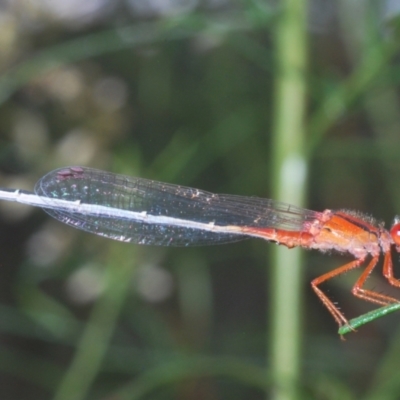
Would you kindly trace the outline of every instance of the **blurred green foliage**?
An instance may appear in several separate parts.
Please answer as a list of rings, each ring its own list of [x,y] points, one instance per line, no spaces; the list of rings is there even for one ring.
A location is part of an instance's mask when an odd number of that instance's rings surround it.
[[[276,70],[274,42],[281,13],[280,2],[274,5],[255,0],[238,2],[180,2],[181,9],[140,11],[129,1],[87,11],[76,6],[62,12],[44,7],[45,2],[17,2],[1,10],[0,89],[0,186],[32,189],[36,180],[52,169],[68,165],[87,165],[116,172],[197,187],[210,191],[270,197],[273,151],[270,132],[273,123]],[[269,325],[266,254],[273,245],[256,240],[223,246],[175,249],[143,247],[112,242],[64,226],[47,218],[43,211],[12,204],[0,203],[0,391],[4,399],[224,399],[265,399],[272,381],[265,346]],[[398,11],[380,8],[373,2],[326,2],[309,4],[308,114],[305,126],[308,133],[305,153],[309,166],[308,207],[316,210],[344,208],[359,210],[389,222],[400,206],[399,118]],[[298,398],[327,399],[397,399],[400,392],[397,313],[360,328],[341,343],[334,322],[307,285],[304,312],[304,337],[300,380],[293,383]],[[372,308],[351,296],[350,289],[357,275],[357,270],[325,285],[349,319]],[[304,261],[308,280],[343,263],[347,256],[307,253]],[[371,287],[396,296],[397,290],[387,287],[377,272],[369,281]]]

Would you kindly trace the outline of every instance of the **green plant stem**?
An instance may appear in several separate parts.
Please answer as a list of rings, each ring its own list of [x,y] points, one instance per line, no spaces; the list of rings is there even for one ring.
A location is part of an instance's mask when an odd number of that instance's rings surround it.
[[[400,310],[400,303],[394,303],[396,304],[391,304],[387,306],[383,307],[377,309],[364,314],[349,321],[349,325],[345,325],[339,328],[338,333],[342,335],[352,332],[357,328],[376,319],[380,318],[390,313]]]
[[[277,75],[275,106],[275,120],[273,133],[272,154],[273,193],[274,199],[300,205],[304,202],[305,195],[305,186],[307,167],[304,151],[304,123],[306,86],[305,75],[307,54],[306,33],[306,13],[307,5],[305,0],[284,0],[277,32],[276,41],[277,63]],[[271,285],[272,297],[270,310],[272,315],[271,337],[268,338],[271,351],[271,366],[275,387],[272,397],[276,400],[288,400],[297,398],[293,384],[299,381],[300,367],[301,319],[301,287],[303,282],[301,267],[301,253],[297,250],[289,250],[280,246],[274,252],[270,279],[267,283]]]
[[[63,378],[58,391],[54,400],[79,400],[87,398],[87,394],[93,382],[97,375],[106,352],[122,306],[127,294],[132,273],[132,266],[134,262],[133,252],[136,247],[120,244],[112,244],[109,259],[109,264],[106,272],[105,287],[102,296],[95,305],[77,348],[76,353],[67,372]]]

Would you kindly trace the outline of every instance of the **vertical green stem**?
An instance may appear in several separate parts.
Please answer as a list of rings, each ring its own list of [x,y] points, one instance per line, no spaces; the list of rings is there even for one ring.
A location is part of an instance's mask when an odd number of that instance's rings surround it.
[[[307,54],[306,25],[306,0],[282,0],[282,12],[276,33],[277,76],[276,80],[275,115],[272,149],[272,168],[273,194],[275,199],[301,206],[304,201],[307,171],[304,138],[304,120],[306,104],[306,79],[305,75]],[[268,283],[271,287],[272,297],[270,307],[272,318],[271,334],[269,338],[272,374],[276,383],[272,397],[276,400],[288,400],[296,398],[294,384],[299,381],[301,330],[301,288],[303,281],[302,276],[300,251],[277,247],[274,252],[271,273]]]
[[[85,399],[99,371],[117,321],[122,306],[129,288],[130,278],[132,274],[132,265],[134,265],[134,259],[133,255],[134,247],[130,247],[119,244],[112,244],[111,249],[109,263],[106,273],[104,293],[95,305],[77,348],[76,353],[61,383],[54,400],[81,400]]]

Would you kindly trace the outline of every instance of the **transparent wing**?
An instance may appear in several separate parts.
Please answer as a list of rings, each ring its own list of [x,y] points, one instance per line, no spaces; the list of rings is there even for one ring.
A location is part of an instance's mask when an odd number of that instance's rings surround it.
[[[248,236],[239,230],[234,232],[227,227],[249,227],[274,228],[295,231],[301,230],[305,223],[314,221],[320,213],[299,208],[273,200],[224,194],[214,194],[196,189],[139,178],[134,178],[84,167],[71,167],[52,171],[39,180],[35,187],[36,194],[46,197],[50,205],[53,198],[102,207],[102,212],[88,214],[77,210],[62,210],[55,208],[45,208],[46,212],[58,220],[79,229],[117,240],[152,245],[183,246],[219,244],[246,239]],[[103,207],[131,211],[135,214],[148,216],[148,220],[115,216],[115,212],[105,212]],[[186,221],[197,222],[198,226],[185,226]],[[211,228],[218,227],[217,231]]]

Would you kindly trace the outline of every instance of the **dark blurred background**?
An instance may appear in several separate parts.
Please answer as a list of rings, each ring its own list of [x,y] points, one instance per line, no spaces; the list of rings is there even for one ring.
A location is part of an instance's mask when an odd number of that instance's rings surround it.
[[[274,116],[276,30],[283,3],[254,0],[31,0],[0,0],[0,186],[32,190],[36,181],[50,170],[69,165],[84,165],[120,173],[201,188],[212,192],[271,197],[272,128]],[[196,248],[158,248],[118,243],[67,227],[47,216],[42,210],[2,201],[0,205],[0,399],[258,399],[269,398],[270,368],[270,295],[268,254],[274,246],[258,239],[227,245]],[[399,53],[399,2],[389,2],[315,0],[308,3],[307,32],[308,41],[306,143],[304,155],[308,165],[307,209],[353,209],[374,216],[389,225],[400,208],[400,106],[397,88],[400,80]],[[344,343],[338,336],[336,324],[308,285],[309,280],[351,259],[347,256],[304,251],[305,274],[300,378],[295,384],[298,398],[327,399],[400,398],[398,314],[387,316],[348,335]],[[358,271],[330,281],[325,288],[349,319],[375,308],[351,296],[350,290]],[[369,282],[370,288],[400,297],[400,292],[386,286],[377,270]]]

